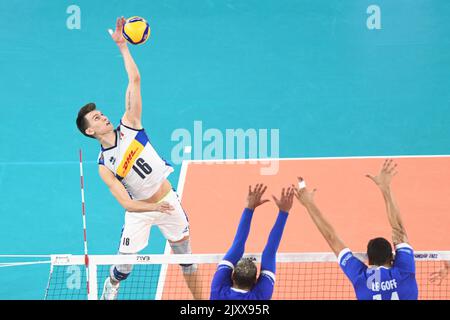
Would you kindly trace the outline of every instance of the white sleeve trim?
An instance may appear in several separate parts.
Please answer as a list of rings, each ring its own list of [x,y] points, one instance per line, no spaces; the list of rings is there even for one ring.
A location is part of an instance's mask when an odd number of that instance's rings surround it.
[[[412,250],[414,249],[407,243],[401,243],[395,246],[396,250],[399,249],[404,248],[408,248]]]
[[[219,264],[220,265],[218,266],[223,265],[230,267],[233,271],[234,270],[234,266],[231,262],[226,260],[222,260]]]
[[[270,271],[266,270],[262,270],[261,273],[262,274],[269,276],[275,283],[275,281],[276,277],[274,273]]]
[[[337,258],[339,264],[340,264],[342,257],[349,252],[350,252],[352,251],[348,248],[344,248],[343,251],[342,249],[338,256],[338,260]]]

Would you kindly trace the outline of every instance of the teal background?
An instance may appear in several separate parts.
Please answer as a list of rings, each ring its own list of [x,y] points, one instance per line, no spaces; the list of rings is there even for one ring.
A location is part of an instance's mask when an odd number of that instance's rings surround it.
[[[149,42],[131,49],[142,75],[143,123],[155,147],[168,161],[175,143],[169,139],[176,128],[193,129],[194,120],[202,120],[204,129],[216,128],[224,132],[228,128],[280,129],[280,157],[298,157],[448,154],[450,133],[450,23],[450,2],[446,0],[388,1],[270,0],[120,1],[0,0],[0,20],[5,22],[0,30],[0,81],[2,120],[0,139],[0,174],[1,254],[17,254],[84,253],[79,184],[78,149],[84,149],[85,182],[89,251],[96,254],[112,254],[116,252],[123,220],[123,211],[100,180],[95,162],[99,148],[97,143],[82,136],[76,129],[75,120],[79,107],[92,100],[116,125],[124,110],[124,100],[127,78],[119,51],[105,30],[114,27],[116,16],[140,15],[149,21],[152,30]],[[48,265],[0,268],[0,299],[43,299],[48,277]],[[381,30],[368,30],[366,9],[372,3],[381,7]],[[81,30],[68,30],[66,8],[73,3],[81,8]],[[165,241],[157,229],[153,229],[149,247],[144,253],[162,253]],[[178,164],[170,179],[176,187],[180,168]]]

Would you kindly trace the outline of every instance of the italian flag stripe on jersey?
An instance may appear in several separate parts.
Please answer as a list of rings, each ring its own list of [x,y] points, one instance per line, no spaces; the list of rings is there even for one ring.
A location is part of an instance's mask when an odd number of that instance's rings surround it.
[[[121,162],[118,167],[116,172],[117,176],[123,179],[128,173],[132,167],[134,163],[144,148],[145,144],[149,141],[147,136],[144,131],[140,131],[132,142],[127,149]]]

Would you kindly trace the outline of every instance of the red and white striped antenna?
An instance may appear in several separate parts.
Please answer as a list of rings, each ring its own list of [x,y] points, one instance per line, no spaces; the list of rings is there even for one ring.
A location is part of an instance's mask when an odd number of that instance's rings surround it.
[[[84,178],[83,174],[82,155],[82,151],[80,148],[79,152],[80,164],[80,176],[81,190],[82,212],[83,225],[84,239],[84,249],[85,263],[86,271],[87,287],[87,291],[88,297],[90,292],[89,283],[89,266],[88,247],[87,243],[86,222],[85,202],[84,193]]]

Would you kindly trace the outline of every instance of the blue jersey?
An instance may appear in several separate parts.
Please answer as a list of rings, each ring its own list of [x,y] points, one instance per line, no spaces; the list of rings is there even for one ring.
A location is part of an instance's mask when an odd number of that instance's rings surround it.
[[[245,245],[250,229],[253,213],[252,209],[246,208],[243,213],[231,248],[228,250],[223,260],[219,264],[212,281],[210,300],[270,300],[272,296],[274,288],[276,267],[276,253],[279,246],[288,215],[288,213],[283,211],[279,212],[277,219],[271,231],[267,242],[262,254],[261,261],[261,270],[260,275],[256,283],[249,292],[232,287],[232,274],[234,267],[242,257],[244,253]]]
[[[405,243],[396,246],[396,252],[393,266],[389,268],[381,266],[377,267],[367,267],[364,263],[354,256],[352,252],[347,248],[341,251],[338,257],[339,265],[352,283],[358,300],[418,300],[418,288],[415,276],[415,268],[414,253],[412,247]]]
[[[210,300],[270,300],[273,294],[275,279],[275,274],[267,270],[262,270],[256,284],[253,287],[250,291],[248,291],[232,288],[232,274],[234,267],[231,262],[224,260],[219,264],[212,281]]]

